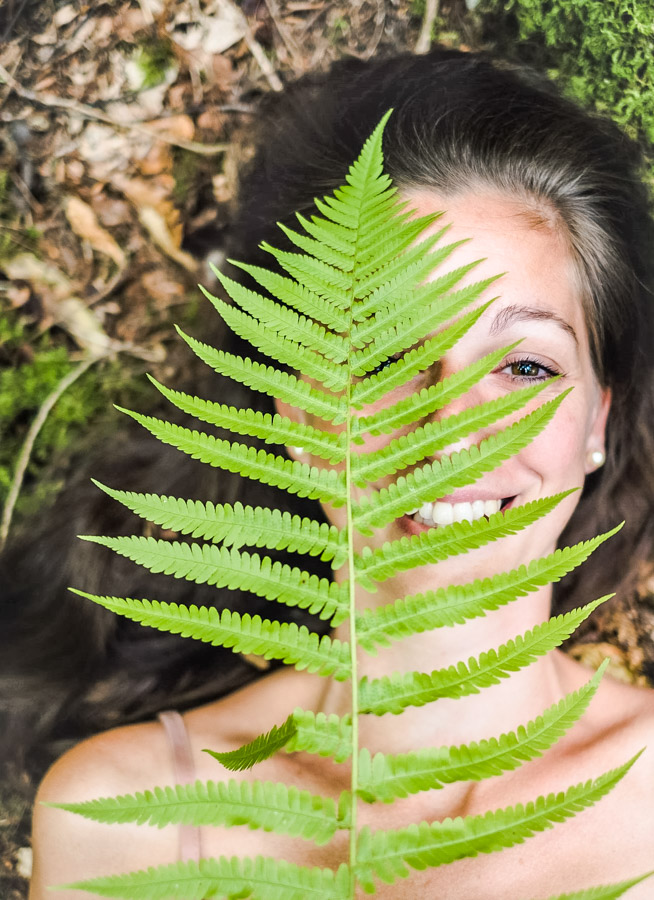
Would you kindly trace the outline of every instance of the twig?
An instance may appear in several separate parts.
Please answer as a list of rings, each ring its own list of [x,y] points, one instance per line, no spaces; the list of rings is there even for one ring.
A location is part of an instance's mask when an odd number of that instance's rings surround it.
[[[2,551],[7,540],[15,506],[19,495],[35,441],[50,412],[55,404],[69,387],[90,368],[90,366],[100,358],[96,355],[89,355],[62,379],[44,401],[27,433],[17,462],[15,471],[5,503],[0,526],[0,552]]]
[[[239,7],[231,0],[226,0],[233,9],[235,15],[241,20],[244,33],[244,38],[252,55],[255,59],[273,91],[279,92],[283,90],[283,86],[281,81],[270,61],[267,57],[260,43],[256,40],[245,16]]]
[[[103,122],[115,128],[136,131],[147,135],[154,140],[159,140],[200,155],[214,155],[225,151],[230,147],[230,143],[206,144],[182,139],[151,128],[145,123],[138,122],[128,123],[119,121],[106,113],[89,106],[67,98],[60,98],[50,94],[33,92],[23,86],[0,64],[0,80],[7,84],[13,91],[24,99],[47,107],[62,109],[92,119]]]
[[[363,58],[367,60],[371,58],[375,53],[382,39],[384,31],[386,19],[386,12],[383,0],[378,0],[378,9],[375,18],[376,25],[372,40],[369,46],[367,47]]]
[[[414,49],[415,54],[423,54],[428,52],[431,46],[433,25],[439,13],[440,0],[426,0],[425,10],[420,33]]]
[[[10,39],[11,32],[18,21],[28,0],[21,0],[16,11],[13,14],[0,38],[0,42],[4,43]]]
[[[277,0],[265,0],[266,6],[278,33],[279,34],[295,65],[301,57],[301,52],[298,44],[288,31],[281,20]]]
[[[124,279],[128,270],[128,265],[124,265],[123,268],[117,270],[111,278],[98,293],[86,300],[86,304],[89,308],[94,306],[104,300],[114,292]]]

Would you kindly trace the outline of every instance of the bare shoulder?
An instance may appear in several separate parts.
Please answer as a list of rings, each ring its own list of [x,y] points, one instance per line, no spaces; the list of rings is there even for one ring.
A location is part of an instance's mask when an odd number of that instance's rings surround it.
[[[168,750],[162,728],[156,723],[147,723],[117,729],[92,737],[71,749],[53,765],[44,778],[36,797],[33,830],[34,867],[29,900],[42,900],[51,894],[47,887],[149,865],[175,861],[176,836],[173,829],[138,829],[138,839],[135,830],[138,826],[104,825],[90,821],[72,813],[44,804],[69,803],[133,792],[172,782],[172,773]],[[79,891],[60,891],[57,896],[63,900],[79,900]],[[138,845],[138,859],[134,854],[134,845]]]
[[[51,895],[48,886],[174,862],[178,859],[179,835],[176,825],[161,829],[135,825],[104,825],[44,804],[72,803],[142,791],[174,782],[171,752],[164,730],[158,722],[117,728],[84,741],[68,752],[51,767],[39,789],[35,808],[33,832],[34,864],[30,900],[43,900]],[[203,750],[207,747],[214,749],[232,749],[285,720],[290,708],[307,700],[307,686],[314,683],[297,673],[281,672],[271,675],[222,699],[185,713],[184,719],[197,776],[202,779],[219,777],[219,767]],[[57,893],[58,900],[79,900],[79,891],[62,891]]]

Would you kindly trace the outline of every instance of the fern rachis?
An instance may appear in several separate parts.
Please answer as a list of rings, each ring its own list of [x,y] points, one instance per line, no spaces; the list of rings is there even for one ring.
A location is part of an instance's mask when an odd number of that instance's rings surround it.
[[[283,274],[242,266],[272,298],[219,276],[233,303],[210,298],[231,328],[272,360],[268,366],[185,339],[206,363],[297,410],[294,416],[263,416],[157,386],[174,405],[194,413],[203,425],[199,431],[129,413],[158,438],[207,463],[324,503],[331,525],[256,508],[106,490],[140,516],[205,543],[134,538],[91,538],[153,571],[249,591],[267,600],[266,618],[225,609],[220,612],[142,599],[85,594],[91,600],[145,624],[285,662],[315,674],[314,708],[297,709],[239,749],[211,752],[228,771],[270,766],[287,751],[312,754],[342,766],[320,784],[337,797],[298,792],[244,775],[187,790],[162,790],[64,807],[99,820],[227,823],[304,837],[311,849],[289,849],[290,860],[222,858],[76,885],[115,897],[222,897],[351,899],[420,869],[511,846],[597,802],[630,769],[633,759],[550,793],[470,816],[404,825],[387,811],[392,800],[434,789],[449,798],[448,786],[493,778],[547,752],[581,716],[597,686],[596,678],[584,689],[538,707],[539,679],[550,653],[601,600],[546,623],[549,582],[573,568],[604,539],[552,552],[573,502],[569,472],[552,454],[561,447],[556,428],[572,430],[573,455],[566,468],[579,475],[587,382],[567,375],[518,340],[545,319],[545,347],[567,360],[574,350],[558,316],[512,302],[511,289],[498,317],[487,292],[495,277],[478,278],[476,258],[460,265],[462,242],[445,232],[433,211],[417,220],[407,216],[381,166],[382,123],[367,143],[341,189],[317,204],[321,217],[298,220],[305,233],[284,229],[295,250],[267,247]],[[535,695],[522,726],[476,740],[475,722],[499,683],[529,685]],[[411,516],[414,508],[439,500],[459,516],[472,499],[511,501],[510,507],[476,520],[429,528]],[[335,583],[241,548],[285,547],[334,561]],[[275,619],[275,602],[314,611],[336,628],[331,639]],[[241,436],[303,447],[309,462],[247,446]],[[427,275],[452,257],[453,269],[424,283]],[[203,426],[230,429],[236,440],[217,438]],[[484,576],[461,584],[466,564]],[[625,882],[596,896],[618,896],[630,886]],[[431,746],[413,747],[417,733],[430,734]],[[437,732],[447,722],[462,740]],[[444,581],[425,585],[435,570]],[[319,676],[334,678],[323,692]],[[293,766],[279,762],[279,771],[288,775]],[[493,627],[504,637],[492,643]]]

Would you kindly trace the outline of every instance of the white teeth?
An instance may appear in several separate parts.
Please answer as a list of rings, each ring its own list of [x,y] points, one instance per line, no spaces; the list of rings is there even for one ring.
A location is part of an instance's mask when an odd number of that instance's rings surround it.
[[[424,503],[420,509],[409,513],[419,522],[429,525],[442,526],[452,524],[453,522],[474,521],[486,516],[492,516],[501,509],[501,500],[497,500],[478,500],[471,502],[465,502],[453,504],[441,501],[433,503]]]
[[[453,505],[453,516],[455,522],[468,521],[472,521],[473,516],[472,503],[458,503]]]
[[[433,512],[431,517],[435,525],[449,525],[454,521],[453,516],[453,509],[450,503],[436,502],[433,506]]]
[[[489,500],[484,502],[484,513],[486,516],[490,516],[500,511],[502,500]]]

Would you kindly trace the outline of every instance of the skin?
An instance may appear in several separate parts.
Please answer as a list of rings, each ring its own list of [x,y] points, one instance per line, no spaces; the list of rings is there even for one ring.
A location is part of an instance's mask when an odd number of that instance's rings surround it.
[[[563,238],[554,227],[535,222],[515,200],[488,193],[465,194],[445,201],[424,191],[408,195],[422,215],[446,207],[453,225],[447,239],[474,238],[451,255],[452,266],[487,257],[467,278],[468,283],[502,270],[506,273],[491,292],[501,295],[442,362],[411,386],[413,391],[523,337],[523,344],[469,394],[437,415],[450,414],[472,404],[498,397],[554,370],[563,377],[543,390],[538,402],[552,398],[569,386],[574,388],[549,425],[529,447],[469,488],[455,492],[449,501],[512,497],[517,505],[579,485],[593,466],[589,453],[602,449],[611,396],[601,388],[591,367],[587,333],[573,271]],[[446,897],[450,900],[526,900],[626,879],[654,869],[654,854],[649,836],[654,828],[654,768],[650,749],[601,803],[512,849],[413,874],[410,880],[379,886],[379,898]],[[388,805],[360,806],[359,824],[393,829],[417,821],[480,813],[565,788],[622,764],[646,745],[654,746],[654,692],[619,683],[606,676],[583,719],[543,757],[514,772],[483,781],[451,785]],[[403,752],[416,748],[478,740],[516,728],[588,681],[591,673],[557,649],[501,683],[469,697],[405,711],[401,719],[365,717],[360,724],[360,743],[372,751]],[[177,827],[102,826],[37,803],[34,828],[35,867],[30,900],[46,898],[46,885],[177,861]],[[284,720],[294,706],[343,715],[349,708],[348,686],[286,669],[223,699],[185,714],[198,779],[221,779],[226,773],[202,748],[234,749]],[[99,735],[74,748],[53,766],[40,788],[38,801],[72,801],[135,791],[173,782],[169,750],[160,725],[148,722]],[[360,654],[358,674],[376,677],[394,671],[431,671],[498,645],[548,618],[552,592],[546,587],[478,620],[397,642],[375,657]],[[382,584],[377,594],[359,596],[360,605],[385,604],[398,596],[503,571],[552,551],[578,500],[574,494],[526,531],[442,564],[412,570]],[[204,856],[256,854],[278,855],[302,864],[336,866],[348,852],[341,835],[324,848],[243,828],[202,830]],[[235,778],[280,780],[335,797],[350,785],[348,768],[308,754],[282,754]],[[405,517],[380,529],[370,541],[376,546],[419,528]],[[628,891],[629,900],[651,899],[654,886],[648,881]],[[500,426],[494,426],[449,447],[449,451],[476,443]],[[329,519],[342,526],[344,511],[325,508]],[[365,450],[384,444],[390,437],[369,438]],[[62,891],[60,900],[72,900],[82,893]],[[280,413],[298,415],[280,403]]]

